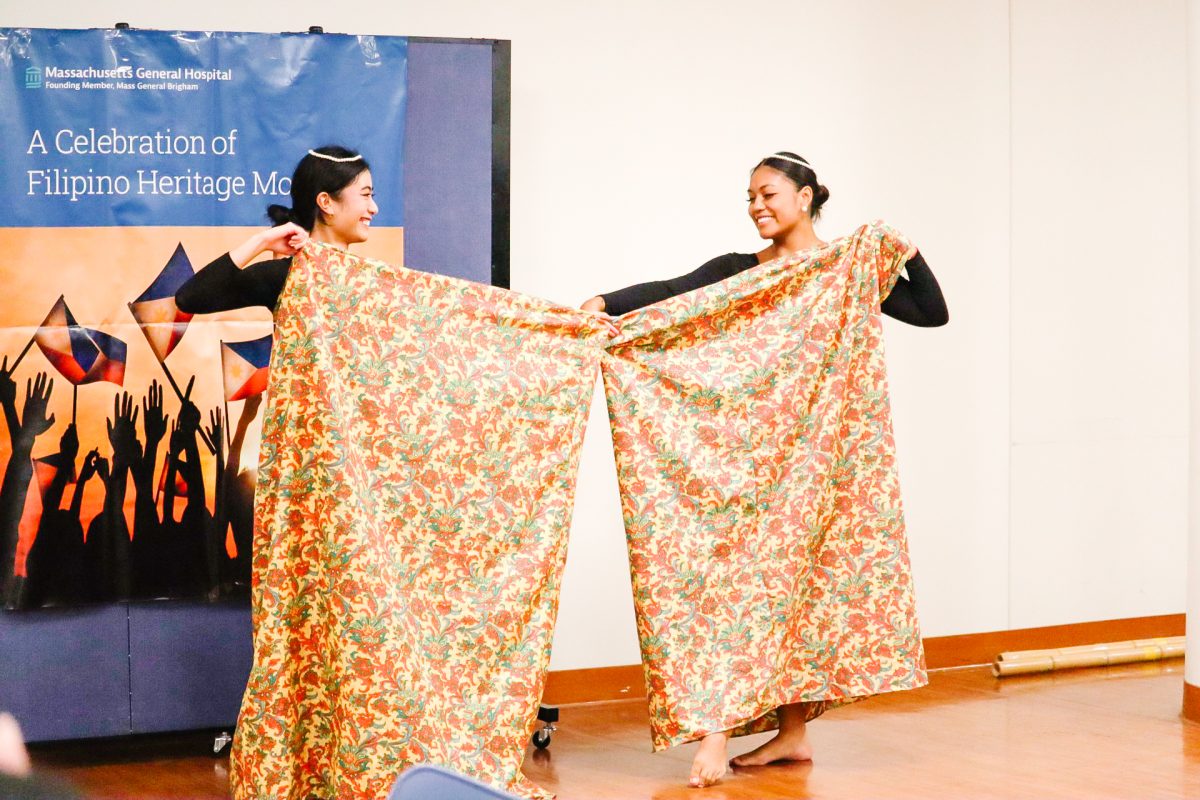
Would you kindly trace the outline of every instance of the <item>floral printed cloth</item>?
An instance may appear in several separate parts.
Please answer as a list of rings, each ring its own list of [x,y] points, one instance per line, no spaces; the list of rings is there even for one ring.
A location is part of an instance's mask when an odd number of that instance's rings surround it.
[[[893,230],[877,222],[810,254],[770,263],[622,317],[615,339],[593,315],[491,287],[386,265],[311,242],[294,260],[279,305],[257,495],[252,598],[255,658],[235,738],[231,783],[236,798],[382,798],[403,769],[419,762],[438,763],[525,797],[548,796],[519,773],[546,675],[582,436],[598,361],[602,363],[617,461],[656,749],[735,727],[739,733],[771,729],[777,705],[804,701],[814,716],[830,704],[925,684],[894,458],[878,308],[913,248]]]
[[[255,657],[235,737],[230,784],[236,798],[384,798],[401,770],[416,762],[437,763],[527,797],[549,796],[522,777],[520,769],[545,680],[580,448],[605,330],[594,316],[495,288],[362,259],[312,243],[294,259],[279,306],[257,494],[252,603]]]
[[[816,251],[765,264],[721,282],[624,315],[602,362],[633,576],[637,624],[649,694],[653,743],[656,750],[731,728],[737,735],[776,728],[776,706],[806,702],[810,719],[832,704],[927,683],[916,617],[894,454],[879,308],[914,248],[884,223],[873,223]]]

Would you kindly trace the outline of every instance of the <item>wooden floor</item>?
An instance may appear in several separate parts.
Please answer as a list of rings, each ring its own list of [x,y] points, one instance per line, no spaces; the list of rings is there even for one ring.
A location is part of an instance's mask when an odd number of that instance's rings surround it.
[[[1165,663],[1078,671],[1050,676],[996,680],[983,668],[940,671],[927,689],[880,698],[830,712],[812,725],[815,762],[738,770],[717,786],[700,791],[684,787],[694,745],[652,755],[643,700],[564,706],[549,750],[529,754],[526,774],[564,800],[649,799],[723,800],[737,798],[1048,798],[1200,798],[1200,725],[1181,720],[1182,660]],[[190,735],[119,742],[33,746],[35,768],[73,782],[91,796],[105,798],[226,798],[227,761],[202,754],[211,739]],[[741,753],[766,738],[760,735],[732,741],[731,754]]]

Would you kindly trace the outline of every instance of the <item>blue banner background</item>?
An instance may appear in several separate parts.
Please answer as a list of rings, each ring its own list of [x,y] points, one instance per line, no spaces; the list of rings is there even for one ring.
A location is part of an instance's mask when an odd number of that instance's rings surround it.
[[[265,223],[265,207],[275,201],[289,206],[285,181],[308,148],[336,142],[363,152],[370,162],[380,206],[376,226],[403,226],[403,152],[407,74],[406,38],[321,34],[208,33],[102,29],[73,31],[0,28],[0,147],[0,184],[9,203],[0,227],[191,226],[259,225]],[[156,150],[163,150],[163,137],[189,137],[185,153],[113,154],[91,152],[93,135],[157,136]],[[149,76],[146,70],[174,72],[169,76]],[[79,134],[85,137],[82,149],[72,141]],[[244,181],[240,194],[233,191],[237,179]]]

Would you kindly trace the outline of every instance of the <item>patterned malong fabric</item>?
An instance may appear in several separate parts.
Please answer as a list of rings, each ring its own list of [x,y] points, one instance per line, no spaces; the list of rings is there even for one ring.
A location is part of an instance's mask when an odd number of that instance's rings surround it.
[[[657,750],[731,728],[738,735],[776,728],[775,708],[784,703],[807,702],[809,719],[832,705],[883,692],[919,687],[927,682],[915,613],[891,427],[879,307],[914,248],[901,235],[882,223],[872,223],[820,250],[755,268],[713,285],[622,316],[620,337],[609,342],[602,366],[612,428],[633,579],[638,630],[649,695],[653,744]]]
[[[605,331],[593,316],[503,290],[373,262],[315,243],[295,258],[280,302],[257,493],[252,602],[255,657],[235,740],[230,781],[236,798],[383,798],[400,772],[417,761],[440,764],[526,797],[549,797],[519,773],[546,675],[582,436]]]
[[[593,315],[480,284],[394,267],[312,243],[294,260],[279,307],[257,493],[252,602],[255,658],[235,738],[231,782],[236,799],[382,798],[402,770],[415,763],[437,763],[525,797],[549,797],[519,772],[546,676],[580,448],[597,367],[601,362],[614,440],[656,749],[735,727],[740,733],[770,729],[777,705],[805,701],[814,716],[829,705],[925,683],[895,466],[878,307],[913,248],[893,230],[877,222],[804,257],[778,261],[622,317],[616,339]]]

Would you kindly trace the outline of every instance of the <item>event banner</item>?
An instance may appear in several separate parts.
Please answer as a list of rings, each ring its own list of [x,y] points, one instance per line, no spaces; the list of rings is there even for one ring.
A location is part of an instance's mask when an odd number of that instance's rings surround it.
[[[175,293],[195,272],[265,225],[268,204],[288,205],[292,169],[309,148],[336,143],[364,153],[370,164],[380,210],[362,254],[400,263],[403,251],[403,151],[407,82],[407,41],[399,37],[161,31],[0,29],[0,186],[9,202],[0,225],[0,398],[4,419],[0,441],[0,599],[7,610],[138,598],[217,598],[247,591],[259,420],[271,354],[271,308],[193,317],[175,307]]]

